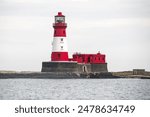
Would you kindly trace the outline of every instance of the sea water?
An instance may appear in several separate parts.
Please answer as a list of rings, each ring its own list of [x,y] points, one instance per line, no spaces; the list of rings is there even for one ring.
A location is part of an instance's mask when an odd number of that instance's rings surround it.
[[[34,99],[41,100],[75,100],[79,99],[84,100],[94,100],[109,99],[114,100],[118,99],[123,100],[121,99],[129,100],[133,99],[134,100],[149,100],[150,98],[150,79],[31,79],[27,78],[29,79],[0,79],[0,99],[2,100],[6,99],[11,100],[9,99],[16,100],[16,99],[23,100],[30,100]]]

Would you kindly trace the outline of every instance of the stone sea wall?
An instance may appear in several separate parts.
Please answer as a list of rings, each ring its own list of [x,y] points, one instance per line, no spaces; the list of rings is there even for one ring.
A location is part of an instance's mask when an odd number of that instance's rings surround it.
[[[107,65],[107,63],[99,64],[85,64],[74,62],[42,62],[42,70],[40,71],[45,72],[70,72],[68,73],[72,72],[76,72],[80,73],[85,72],[85,73],[89,73],[93,72],[91,73],[100,72],[108,72]]]

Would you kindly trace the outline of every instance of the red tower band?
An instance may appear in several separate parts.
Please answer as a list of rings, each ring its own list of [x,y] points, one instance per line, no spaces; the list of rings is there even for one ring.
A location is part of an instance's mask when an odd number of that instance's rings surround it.
[[[99,51],[97,54],[81,54],[79,53],[73,54],[72,58],[68,58],[68,50],[67,45],[66,32],[67,24],[65,22],[65,16],[60,12],[57,13],[59,14],[55,16],[55,23],[53,24],[54,30],[54,37],[52,45],[52,48],[51,61],[57,61],[61,62],[66,61],[70,62],[73,61],[78,63],[82,63],[87,64],[87,63],[96,64],[102,64],[106,63],[105,59],[105,55],[100,53]]]

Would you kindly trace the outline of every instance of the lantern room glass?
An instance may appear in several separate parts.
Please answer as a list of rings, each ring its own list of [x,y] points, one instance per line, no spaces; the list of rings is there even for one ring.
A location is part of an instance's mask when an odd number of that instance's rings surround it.
[[[63,16],[59,17],[57,17],[59,16],[55,17],[55,23],[65,23],[65,17],[61,17]]]

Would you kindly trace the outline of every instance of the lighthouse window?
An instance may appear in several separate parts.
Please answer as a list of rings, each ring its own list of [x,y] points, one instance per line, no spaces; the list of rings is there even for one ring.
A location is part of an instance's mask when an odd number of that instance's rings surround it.
[[[61,41],[63,41],[63,38],[61,38]]]
[[[61,49],[63,49],[63,46],[61,46]]]
[[[88,59],[88,63],[90,63],[90,56]]]

